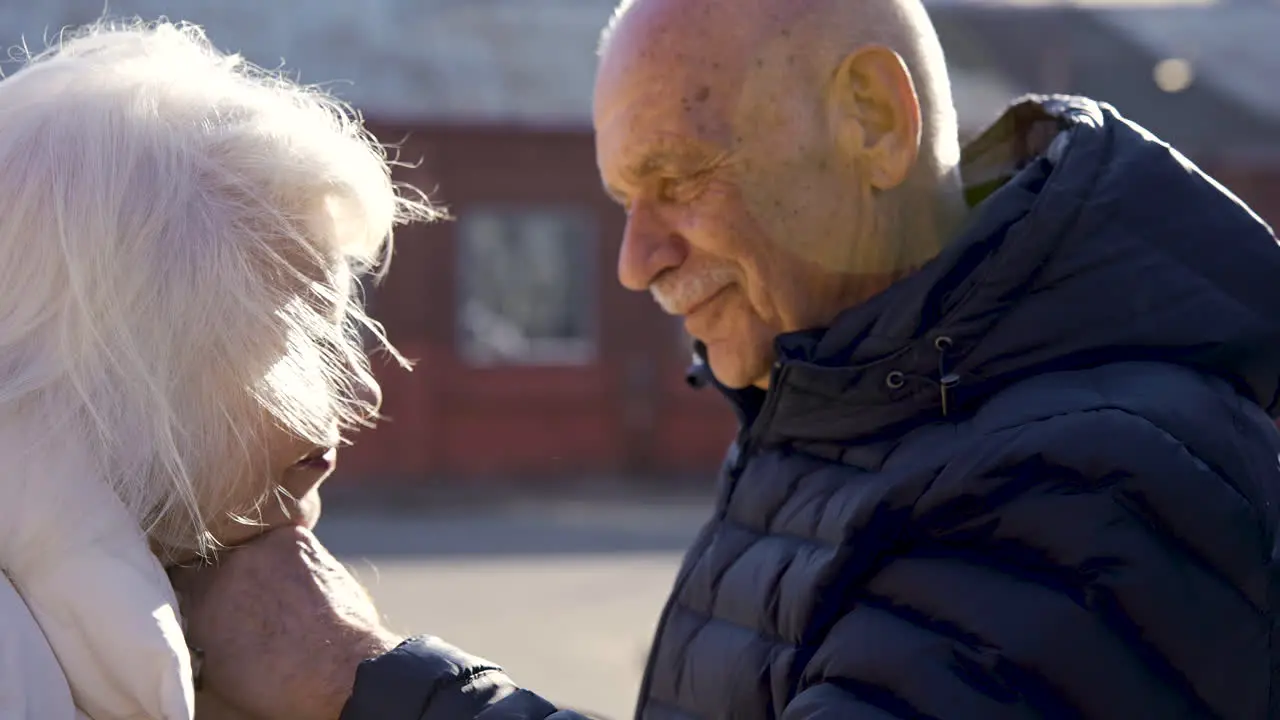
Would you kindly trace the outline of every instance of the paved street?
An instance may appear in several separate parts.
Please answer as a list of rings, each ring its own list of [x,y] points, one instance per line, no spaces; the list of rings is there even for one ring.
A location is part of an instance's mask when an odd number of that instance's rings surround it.
[[[503,665],[519,682],[554,701],[616,720],[630,716],[651,633],[682,554],[710,510],[694,502],[646,503],[559,502],[508,507],[491,511],[460,509],[445,514],[327,509],[317,533],[367,583],[393,628],[406,633],[431,633]]]

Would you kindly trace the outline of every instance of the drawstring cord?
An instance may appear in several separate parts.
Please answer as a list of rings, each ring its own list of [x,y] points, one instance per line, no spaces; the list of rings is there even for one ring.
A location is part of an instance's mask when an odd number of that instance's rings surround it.
[[[939,379],[938,383],[941,401],[941,409],[943,417],[947,417],[949,413],[949,391],[960,383],[960,378],[958,374],[948,372],[947,363],[947,354],[953,345],[951,338],[944,336],[940,336],[935,339],[935,347],[939,353]]]
[[[910,375],[898,370],[891,371],[886,377],[885,382],[886,386],[892,390],[903,388],[909,378],[922,380],[936,386],[939,391],[942,416],[947,417],[950,411],[951,390],[959,385],[961,379],[959,375],[948,370],[948,354],[954,345],[951,338],[947,336],[938,336],[934,342],[934,347],[938,354],[938,368],[937,381],[930,376],[916,375]]]

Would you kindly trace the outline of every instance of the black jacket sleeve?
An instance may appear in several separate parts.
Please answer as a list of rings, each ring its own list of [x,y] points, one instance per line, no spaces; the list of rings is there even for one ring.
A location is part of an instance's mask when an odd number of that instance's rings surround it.
[[[999,431],[971,445],[944,468],[916,502],[900,541],[852,592],[813,658],[782,720],[940,718],[1265,718],[1271,690],[1270,635],[1271,544],[1260,510],[1239,487],[1278,476],[1229,477],[1170,434],[1145,419],[1116,408],[1058,416]]]
[[[339,720],[588,720],[587,716],[568,710],[562,710],[530,691],[517,687],[498,666],[464,652],[436,638],[424,636],[409,639],[387,654],[362,663],[358,669],[352,695],[344,708]]]

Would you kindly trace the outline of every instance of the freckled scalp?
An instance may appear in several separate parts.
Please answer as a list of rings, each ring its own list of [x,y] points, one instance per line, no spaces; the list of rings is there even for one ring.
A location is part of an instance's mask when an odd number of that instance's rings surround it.
[[[731,113],[742,118],[739,129],[746,133],[769,118],[759,116],[798,100],[802,93],[812,99],[830,78],[843,57],[869,44],[888,46],[905,60],[919,96],[923,124],[921,161],[938,177],[953,171],[959,160],[957,123],[941,44],[920,0],[622,0],[602,33],[599,48],[603,60],[608,58],[614,38],[632,31],[626,27],[635,21],[649,41],[661,44],[653,52],[695,55],[714,82],[708,82],[705,95],[699,86],[685,100],[691,104],[711,101],[735,108]]]

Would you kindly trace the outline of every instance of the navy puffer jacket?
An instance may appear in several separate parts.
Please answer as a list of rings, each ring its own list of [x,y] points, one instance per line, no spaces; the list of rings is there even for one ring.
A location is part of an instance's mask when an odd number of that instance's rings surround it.
[[[970,226],[938,259],[822,330],[781,336],[770,391],[726,392],[744,425],[722,472],[717,510],[687,557],[660,623],[640,699],[638,716],[651,719],[1114,718],[1279,718],[1276,535],[1280,499],[1280,439],[1271,421],[1280,395],[1280,250],[1269,227],[1186,160],[1106,106],[1075,98],[1037,98],[1018,104],[964,153],[975,208]],[[399,650],[411,661],[380,659],[363,667],[347,719],[546,718],[555,708],[434,640],[416,640]],[[396,692],[411,697],[395,707],[375,704]],[[372,690],[400,672],[393,691]]]

